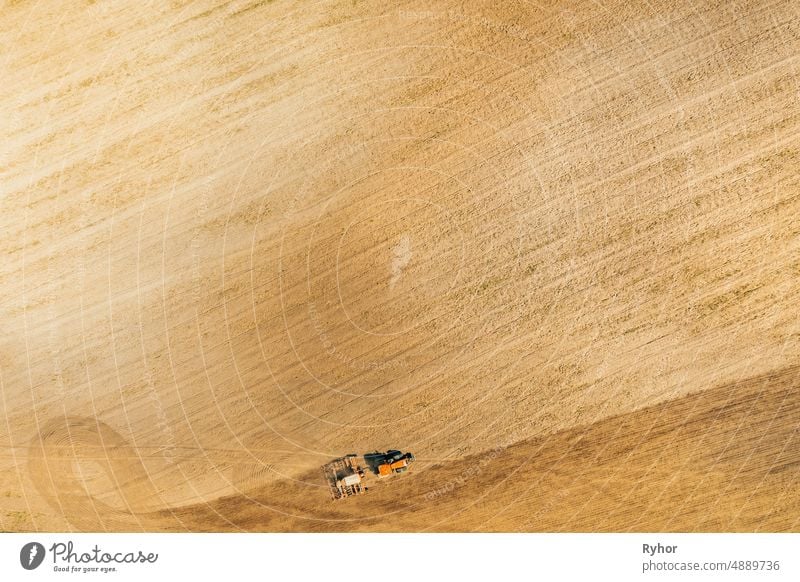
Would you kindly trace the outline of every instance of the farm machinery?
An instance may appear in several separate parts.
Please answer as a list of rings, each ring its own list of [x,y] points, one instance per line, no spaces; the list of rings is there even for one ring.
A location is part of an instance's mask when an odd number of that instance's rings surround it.
[[[408,470],[409,464],[415,460],[414,454],[408,452],[404,453],[398,450],[390,450],[384,453],[378,451],[367,453],[360,457],[355,454],[349,454],[343,457],[335,459],[322,466],[322,470],[330,491],[331,499],[337,500],[366,493],[368,489],[367,484],[369,474],[381,479],[393,474],[402,473]]]

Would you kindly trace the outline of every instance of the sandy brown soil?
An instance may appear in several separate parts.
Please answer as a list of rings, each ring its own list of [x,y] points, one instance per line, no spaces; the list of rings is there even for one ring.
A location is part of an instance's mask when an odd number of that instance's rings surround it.
[[[800,6],[795,2],[711,1],[383,2],[196,2],[5,2],[0,13],[0,253],[0,529],[5,530],[696,530],[798,530],[800,310],[800,61]],[[419,459],[414,469],[343,505],[329,502],[318,465],[341,454],[388,448],[412,450]]]

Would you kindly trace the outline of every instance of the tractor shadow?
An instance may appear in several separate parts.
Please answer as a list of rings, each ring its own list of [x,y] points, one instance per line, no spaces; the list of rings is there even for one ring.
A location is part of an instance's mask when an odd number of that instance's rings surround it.
[[[386,458],[387,458],[386,454],[377,451],[369,453],[365,453],[363,457],[366,468],[375,475],[378,475],[379,473],[378,467],[385,462]]]

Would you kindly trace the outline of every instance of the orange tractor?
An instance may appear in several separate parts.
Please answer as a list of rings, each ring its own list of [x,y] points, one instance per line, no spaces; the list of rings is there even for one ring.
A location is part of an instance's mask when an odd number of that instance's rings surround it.
[[[407,470],[409,463],[413,462],[415,459],[414,455],[410,452],[405,454],[400,451],[395,450],[391,450],[384,454],[383,462],[377,466],[378,474],[381,478],[396,473],[401,473]]]

